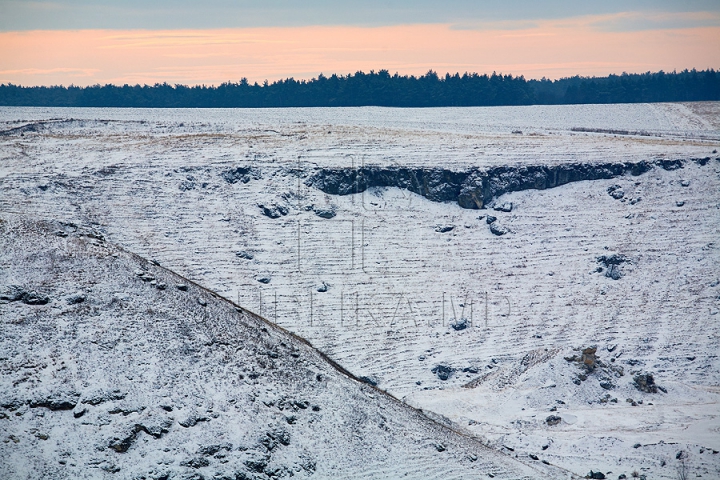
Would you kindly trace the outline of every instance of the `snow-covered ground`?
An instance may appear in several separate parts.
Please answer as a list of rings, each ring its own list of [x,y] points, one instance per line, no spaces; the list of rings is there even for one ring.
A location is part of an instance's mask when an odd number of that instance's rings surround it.
[[[111,240],[223,295],[304,338],[354,374],[461,430],[532,463],[544,460],[581,475],[600,470],[612,478],[635,471],[650,478],[676,478],[679,465],[708,479],[720,475],[720,377],[718,312],[720,305],[720,161],[720,103],[439,109],[138,110],[103,109],[0,109],[0,210],[93,226]],[[460,171],[508,166],[654,162],[660,160],[682,160],[638,175],[570,183],[552,189],[515,191],[497,198],[495,204],[512,203],[512,211],[462,209],[456,202],[439,203],[399,188],[373,188],[350,196],[327,195],[313,187],[307,179],[324,168],[398,167]],[[594,344],[599,364],[590,374],[566,359]],[[635,388],[634,376],[648,373],[668,392],[646,393]],[[500,236],[491,233],[487,214],[508,232]],[[597,260],[614,256],[625,261],[617,268]],[[555,426],[545,421],[551,414],[562,418]],[[617,280],[605,275],[616,268],[622,276]]]

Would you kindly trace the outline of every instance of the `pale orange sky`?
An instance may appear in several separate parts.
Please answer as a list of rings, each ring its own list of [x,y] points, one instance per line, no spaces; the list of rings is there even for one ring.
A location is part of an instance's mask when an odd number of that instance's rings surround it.
[[[158,82],[213,85],[246,77],[252,82],[290,77],[310,79],[321,73],[327,74],[385,69],[403,74],[422,74],[431,68],[441,74],[448,72],[510,73],[531,78],[637,72],[691,68],[720,68],[720,26],[630,31],[609,31],[597,27],[606,17],[592,16],[572,19],[537,22],[526,28],[487,27],[462,29],[448,24],[422,24],[378,27],[322,26],[189,30],[101,30],[0,32],[0,82],[27,85],[76,84],[152,84]]]

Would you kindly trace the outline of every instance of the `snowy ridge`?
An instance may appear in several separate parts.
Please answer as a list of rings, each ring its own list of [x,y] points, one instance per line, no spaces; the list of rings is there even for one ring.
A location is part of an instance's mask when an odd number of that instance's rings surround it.
[[[167,478],[185,476],[237,479],[294,477],[335,478],[384,478],[408,475],[415,478],[464,478],[492,473],[497,478],[569,477],[567,473],[542,464],[532,468],[436,424],[382,392],[354,380],[303,341],[209,291],[109,243],[90,230],[55,222],[36,223],[22,217],[6,216],[0,222],[2,233],[3,296],[2,313],[2,420],[6,439],[0,445],[0,472],[4,478],[95,478],[114,474],[121,478]],[[14,288],[35,290],[46,300],[38,304],[6,296]]]

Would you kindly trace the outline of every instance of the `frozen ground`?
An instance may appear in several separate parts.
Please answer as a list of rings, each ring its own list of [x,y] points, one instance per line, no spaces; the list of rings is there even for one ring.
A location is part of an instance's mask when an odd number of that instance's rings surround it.
[[[544,460],[581,475],[600,470],[612,478],[635,471],[650,478],[675,478],[682,463],[692,474],[710,478],[720,475],[720,397],[718,347],[720,191],[720,104],[674,104],[409,110],[384,109],[194,110],[1,109],[3,135],[0,139],[0,210],[93,226],[111,240],[231,299],[306,339],[352,373],[461,430],[531,463]],[[547,190],[526,189],[501,195],[494,204],[513,203],[512,212],[462,209],[456,202],[436,202],[399,188],[374,187],[352,195],[327,195],[313,186],[311,176],[332,168],[409,168],[418,173],[435,167],[457,172],[498,167],[622,164],[652,163],[646,173],[570,183]],[[567,358],[595,344],[599,365],[589,374]],[[635,388],[634,376],[648,372],[667,393],[644,393]],[[625,256],[616,281],[597,257]],[[507,232],[499,237],[491,232],[485,216],[492,215]],[[624,195],[617,199],[607,192],[617,184]],[[562,418],[556,426],[545,421],[550,414]]]

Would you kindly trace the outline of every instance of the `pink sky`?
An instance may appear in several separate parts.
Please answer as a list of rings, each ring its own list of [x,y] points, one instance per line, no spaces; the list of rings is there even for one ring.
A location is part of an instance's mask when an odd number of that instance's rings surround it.
[[[525,28],[484,27],[476,29],[459,29],[449,25],[433,24],[378,27],[284,27],[198,30],[97,30],[0,32],[0,82],[27,85],[76,84],[152,84],[158,82],[213,85],[246,77],[252,82],[290,77],[311,78],[321,73],[327,74],[385,69],[403,74],[422,74],[431,69],[443,74],[447,72],[511,73],[532,78],[556,78],[573,75],[605,75],[613,73],[720,67],[720,27],[700,27],[680,29],[655,29],[622,32],[604,30],[596,26],[608,18],[598,16],[541,22]]]

